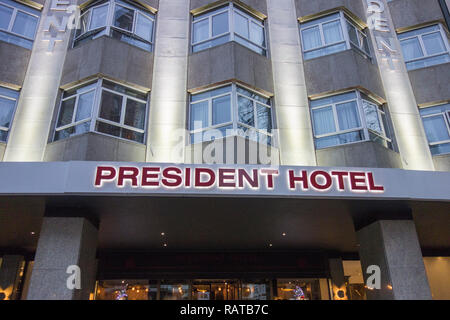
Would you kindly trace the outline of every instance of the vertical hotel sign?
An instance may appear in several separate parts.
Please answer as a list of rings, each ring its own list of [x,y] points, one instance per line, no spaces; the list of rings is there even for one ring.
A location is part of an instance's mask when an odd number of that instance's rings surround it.
[[[419,112],[418,107],[402,55],[400,44],[397,38],[395,30],[386,0],[362,0],[366,8],[367,16],[367,20],[377,61],[379,65],[382,80],[393,124],[404,169],[417,170],[434,170],[433,162]]]

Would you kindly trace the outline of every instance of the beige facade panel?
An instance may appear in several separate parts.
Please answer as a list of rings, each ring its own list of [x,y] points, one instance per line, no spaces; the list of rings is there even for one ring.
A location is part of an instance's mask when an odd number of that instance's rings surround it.
[[[430,22],[444,19],[441,8],[440,9],[439,1],[427,1],[425,6],[423,0],[397,0],[389,2],[389,9],[391,13],[393,22],[396,29],[402,28],[406,28],[417,25]]]
[[[409,71],[409,76],[418,105],[444,101],[450,101],[450,62],[445,64],[439,65]]]
[[[298,18],[318,14],[335,8],[344,7],[347,9],[359,18],[365,21],[365,10],[361,0],[313,0],[315,1],[307,0],[295,0],[296,9],[296,13]]]
[[[266,1],[262,0],[232,0],[228,1],[220,0],[190,0],[190,10],[205,9],[207,10],[209,7],[213,7],[231,2],[235,3],[244,7],[250,11],[254,10],[267,16],[267,6]]]
[[[9,63],[0,63],[0,71],[1,77],[0,81],[6,83],[17,86],[22,87],[25,77],[29,61],[31,55],[31,51],[22,47],[11,44],[4,42],[0,42],[0,61],[4,62],[6,61]]]

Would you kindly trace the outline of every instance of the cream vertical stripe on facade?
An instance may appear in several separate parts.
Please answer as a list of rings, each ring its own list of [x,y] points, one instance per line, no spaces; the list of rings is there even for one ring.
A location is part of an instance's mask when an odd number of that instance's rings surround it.
[[[157,22],[153,78],[153,87],[151,95],[146,162],[167,162],[180,163],[184,161],[184,154],[186,118],[186,107],[187,67],[189,48],[189,30],[190,23],[189,0],[165,0],[159,2],[159,6]]]
[[[51,35],[58,39],[50,50],[49,43],[50,33],[45,31],[49,21],[56,16],[59,23],[63,15],[67,15],[65,11],[51,9],[53,3],[57,3],[59,1],[45,1],[27,71],[22,88],[4,157],[4,161],[42,161],[47,143],[54,109],[58,92],[62,70],[70,37],[70,32],[64,24],[64,29],[51,27]],[[76,4],[76,0],[71,0],[64,3]]]
[[[378,0],[374,1],[366,0],[362,0],[366,9],[369,28],[386,96],[404,169],[413,170],[434,170],[434,165],[414,94],[403,57],[401,48],[395,30],[386,0]]]
[[[270,52],[272,63],[274,81],[275,101],[278,124],[280,156],[282,165],[316,165],[316,159],[310,115],[300,40],[294,0],[267,0],[268,14],[268,25],[270,44]]]

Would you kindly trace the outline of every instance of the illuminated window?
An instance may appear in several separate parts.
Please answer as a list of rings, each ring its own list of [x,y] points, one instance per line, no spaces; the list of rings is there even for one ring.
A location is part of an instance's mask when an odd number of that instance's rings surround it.
[[[147,109],[147,94],[117,84],[100,78],[99,80],[91,84],[65,91],[63,94],[54,137],[55,141],[91,131],[97,132],[141,143],[145,142],[145,133]]]
[[[310,102],[316,149],[320,149],[334,146],[363,141],[374,141],[388,148],[393,148],[389,125],[386,114],[382,106],[361,92],[357,91],[353,91],[347,93],[314,100]]]
[[[444,104],[442,105],[425,108],[420,109],[420,112],[430,147],[431,152],[433,155],[446,154],[450,153],[450,104]]]
[[[272,144],[272,128],[271,99],[234,84],[231,84],[226,86],[193,95],[191,95],[189,128],[191,133],[191,143],[195,143],[217,139],[229,135],[239,135],[264,144]]]
[[[342,12],[338,12],[333,14],[317,19],[300,24],[300,29],[303,51],[305,60],[327,55],[353,48],[364,55],[370,58],[370,51],[367,36],[363,30],[358,26]]]
[[[266,43],[264,22],[250,15],[242,10],[231,2],[230,4],[206,13],[198,15],[193,17],[192,30],[192,48],[193,52],[197,52],[209,48],[231,41],[235,41],[262,55],[266,55]]]
[[[0,0],[0,40],[6,42],[21,46],[28,49],[32,48],[36,33],[37,28],[39,23],[40,11],[14,1],[8,0]]]
[[[408,70],[412,70],[450,62],[450,48],[447,37],[442,25],[439,24],[414,30],[399,34],[398,37],[400,41],[406,65]]]
[[[19,96],[19,92],[4,87],[0,87],[0,142],[7,142],[9,131],[13,118],[17,103],[18,98]]]
[[[97,1],[88,8],[83,11],[80,18],[80,29],[77,29],[74,40],[74,47],[79,44],[87,40],[97,38],[106,35],[120,40],[148,51],[152,51],[154,34],[155,16],[138,5],[125,1],[112,0],[110,1]]]

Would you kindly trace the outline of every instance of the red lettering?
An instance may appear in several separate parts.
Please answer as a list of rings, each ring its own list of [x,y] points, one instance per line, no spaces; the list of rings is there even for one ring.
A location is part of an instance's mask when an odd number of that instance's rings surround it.
[[[261,172],[261,174],[267,175],[267,180],[266,182],[267,188],[272,189],[274,188],[274,180],[273,175],[278,176],[279,172],[278,170],[272,169],[262,169]]]
[[[191,168],[185,168],[185,185],[186,187],[190,187],[191,179]]]
[[[118,181],[118,186],[124,186],[124,181],[126,180],[130,180],[133,187],[137,187],[138,185],[138,181],[139,169],[135,167],[121,167],[119,168]]]
[[[338,190],[343,191],[345,190],[344,177],[348,176],[349,174],[348,172],[332,171],[331,174],[337,178],[338,186]]]
[[[255,169],[252,170],[252,173],[253,177],[251,177],[245,169],[238,169],[238,182],[239,188],[243,188],[244,186],[244,180],[253,188],[258,188],[259,186],[258,175],[258,171]]]
[[[352,191],[367,191],[368,189],[366,183],[366,176],[364,172],[350,172],[350,176],[351,188]],[[362,184],[364,185],[359,185]]]
[[[325,171],[323,171],[317,170],[319,171],[315,171],[311,174],[310,179],[311,184],[315,189],[322,190],[322,191],[325,190],[329,189],[332,185],[332,179],[329,173]],[[323,184],[319,184],[317,177],[320,176],[324,177],[325,181],[325,183]]]
[[[112,180],[115,178],[116,174],[116,169],[113,167],[99,166],[101,167],[97,167],[95,182],[94,186],[102,186],[102,181],[105,181]],[[103,174],[106,172],[108,174]]]
[[[143,167],[142,170],[142,176],[141,185],[144,186],[159,186],[159,180],[153,181],[148,181],[151,179],[158,179],[159,177],[160,168],[158,167]]]
[[[374,173],[370,172],[366,174],[368,175],[367,176],[369,185],[369,190],[377,192],[384,192],[385,190],[383,186],[376,186],[374,180],[373,174]]]
[[[309,188],[308,181],[307,171],[306,170],[302,170],[300,176],[295,176],[295,174],[294,170],[290,170],[288,171],[289,187],[291,190],[295,190],[296,188],[296,183],[300,182],[301,184],[302,182],[302,188],[303,190],[307,190]]]
[[[219,187],[236,187],[236,184],[234,180],[235,178],[235,169],[221,169],[221,168],[217,171],[219,171],[218,180]],[[234,182],[225,182],[228,180],[232,180]]]
[[[182,175],[182,170],[176,167],[168,167],[163,170],[162,174],[163,178],[162,180],[162,184],[167,187],[178,187],[182,184],[182,180],[181,173]],[[170,173],[173,172],[175,173]]]
[[[210,187],[214,185],[215,181],[215,173],[213,170],[206,168],[195,168],[195,177],[194,186],[197,187]],[[201,181],[201,177],[202,173],[203,175],[207,175],[209,176],[207,181]]]

